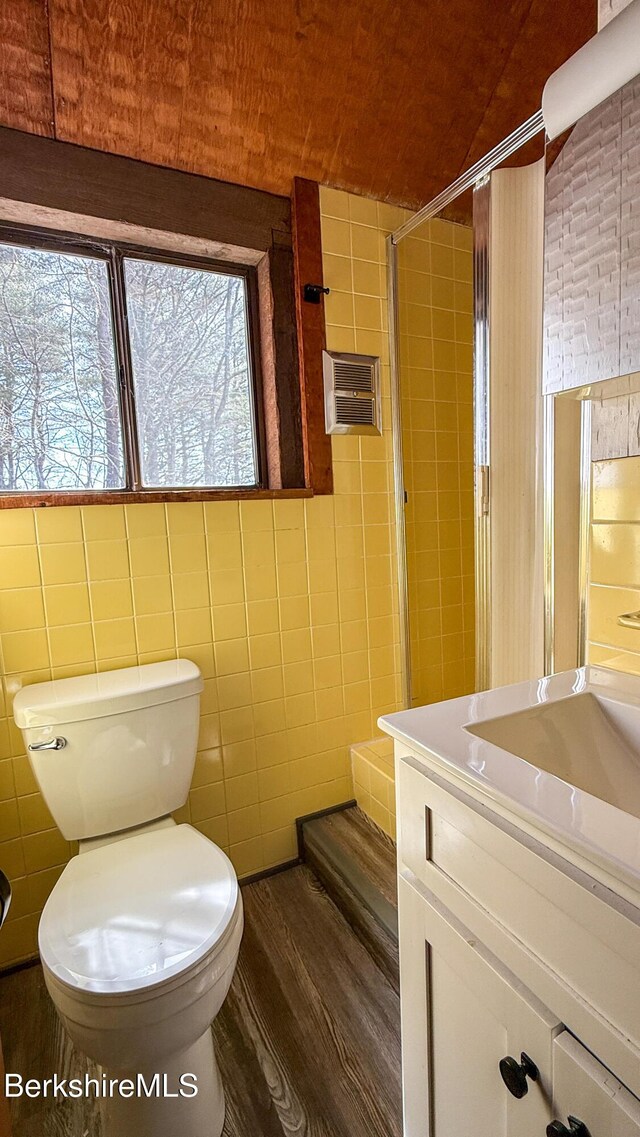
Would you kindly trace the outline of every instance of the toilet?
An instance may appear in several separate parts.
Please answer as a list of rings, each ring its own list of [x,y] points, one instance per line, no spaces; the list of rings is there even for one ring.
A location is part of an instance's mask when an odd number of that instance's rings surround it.
[[[224,1095],[213,1049],[211,1024],[226,997],[236,965],[243,928],[242,900],[233,867],[221,849],[188,824],[176,824],[170,814],[186,802],[195,763],[202,681],[198,668],[189,660],[176,660],[26,686],[14,698],[14,718],[23,735],[33,772],[54,819],[66,840],[79,840],[79,851],[64,869],[45,906],[39,926],[39,950],[47,989],[75,1047],[103,1068],[98,1083],[104,1131],[108,1137],[219,1137],[224,1124]]]

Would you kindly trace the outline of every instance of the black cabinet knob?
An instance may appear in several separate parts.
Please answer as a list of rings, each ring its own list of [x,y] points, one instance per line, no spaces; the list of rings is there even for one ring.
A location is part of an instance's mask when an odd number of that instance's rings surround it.
[[[589,1131],[586,1125],[574,1116],[568,1116],[569,1127],[565,1126],[560,1120],[554,1120],[547,1126],[546,1133],[547,1137],[590,1137]]]
[[[514,1057],[508,1056],[500,1060],[499,1067],[501,1076],[510,1093],[515,1097],[519,1099],[525,1096],[528,1091],[527,1077],[536,1082],[539,1077],[538,1068],[529,1056],[522,1052],[520,1064]]]

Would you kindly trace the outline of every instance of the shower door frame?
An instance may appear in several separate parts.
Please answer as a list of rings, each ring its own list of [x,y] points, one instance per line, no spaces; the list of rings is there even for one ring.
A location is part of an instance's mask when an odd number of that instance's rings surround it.
[[[490,522],[487,508],[489,455],[490,446],[488,410],[489,375],[489,294],[488,271],[489,177],[491,172],[544,129],[542,110],[535,114],[387,238],[388,319],[389,330],[394,486],[403,707],[411,707],[411,648],[406,546],[405,505],[400,377],[398,247],[401,242],[425,222],[435,217],[465,191],[474,189],[474,458],[476,614],[476,690],[482,690],[490,684],[489,626],[490,612]],[[478,239],[476,243],[475,216],[476,195],[478,203]],[[545,614],[552,601],[545,587]],[[550,554],[546,543],[547,535],[545,526],[545,562]],[[553,624],[553,619],[547,615],[545,629]],[[545,659],[552,649],[545,645]]]

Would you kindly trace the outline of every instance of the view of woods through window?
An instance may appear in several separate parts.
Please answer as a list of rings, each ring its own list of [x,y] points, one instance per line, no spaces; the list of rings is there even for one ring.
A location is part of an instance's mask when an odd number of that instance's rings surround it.
[[[123,456],[118,407],[118,389],[106,263],[99,260],[0,244],[0,484],[4,490],[19,490],[122,487],[123,483]]]
[[[132,486],[132,467],[140,466],[140,488],[253,486],[259,482],[253,381],[249,343],[247,280],[243,275],[106,251],[104,255],[8,243],[0,243],[0,491],[115,490]],[[135,407],[135,415],[122,415],[128,401]],[[120,307],[112,299],[119,289]]]

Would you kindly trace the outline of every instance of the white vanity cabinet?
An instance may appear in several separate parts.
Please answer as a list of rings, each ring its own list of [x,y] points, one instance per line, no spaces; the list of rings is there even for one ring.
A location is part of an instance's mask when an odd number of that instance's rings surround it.
[[[435,763],[396,740],[396,775],[398,806],[399,911],[405,1137],[640,1137],[640,910],[505,818]]]
[[[571,1132],[568,1118],[573,1118],[574,1133],[581,1122],[593,1137],[609,1134],[613,1137],[636,1137],[640,1132],[640,1102],[566,1030],[555,1040],[553,1050],[553,1093],[554,1117]],[[564,1137],[563,1129],[555,1127],[552,1131],[552,1137]],[[575,1137],[581,1137],[579,1127]]]
[[[552,1042],[561,1024],[434,896],[399,879],[404,1085],[405,1137],[509,1137],[540,1137],[551,1119]],[[501,1062],[509,1064],[505,1072],[511,1091],[501,1076]]]

